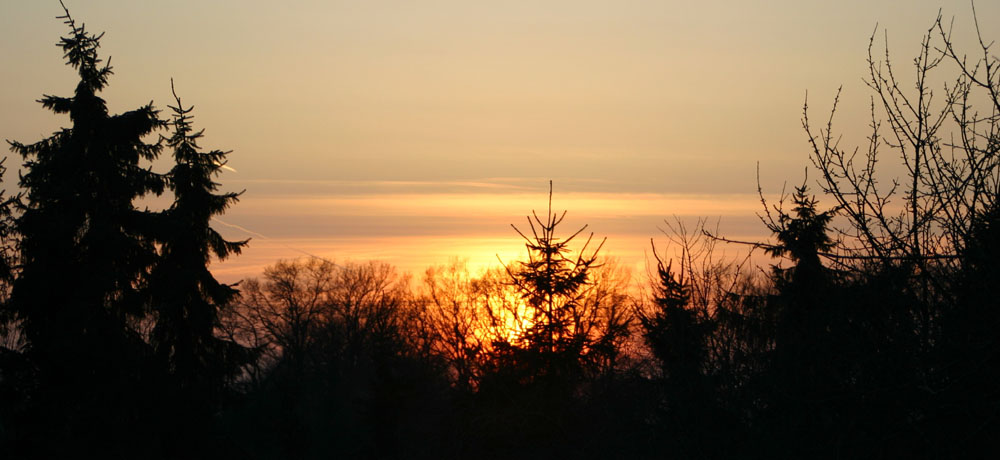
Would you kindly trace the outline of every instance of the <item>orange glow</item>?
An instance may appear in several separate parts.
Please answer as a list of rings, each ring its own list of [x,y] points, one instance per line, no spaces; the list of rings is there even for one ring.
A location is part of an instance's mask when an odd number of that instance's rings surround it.
[[[278,260],[312,255],[335,260],[378,260],[392,264],[404,272],[419,275],[429,266],[444,264],[457,257],[468,261],[469,270],[475,273],[526,256],[524,242],[509,225],[523,226],[525,216],[545,205],[544,196],[536,193],[480,193],[450,193],[346,195],[271,195],[246,198],[214,226],[227,237],[253,239],[243,255],[215,265],[212,269],[220,279],[230,282],[258,275],[264,267]],[[651,237],[665,245],[662,231],[665,216],[717,216],[723,224],[736,222],[740,228],[726,235],[760,240],[768,235],[753,215],[760,205],[756,195],[692,195],[601,193],[562,193],[556,192],[553,209],[569,211],[560,233],[567,236],[587,223],[597,242],[608,237],[601,254],[615,257],[637,274],[645,274]],[[577,249],[586,239],[586,232],[572,246]],[[740,249],[722,248],[732,255]],[[304,227],[295,222],[309,222]]]
[[[528,305],[514,291],[507,291],[501,296],[490,299],[489,312],[487,316],[491,321],[478,326],[473,332],[480,341],[488,346],[494,341],[505,341],[511,344],[520,344],[527,331],[533,324],[530,318],[530,311]]]
[[[265,213],[275,216],[301,215],[412,216],[456,215],[467,216],[523,216],[545,205],[544,196],[538,193],[487,193],[443,194],[385,194],[334,196],[292,195],[255,197],[240,203],[238,213]],[[555,209],[566,209],[574,216],[602,217],[652,215],[726,215],[752,213],[759,208],[759,199],[754,195],[743,194],[715,195],[628,193],[561,193],[557,192],[553,205]]]
[[[456,257],[468,259],[470,271],[477,272],[498,264],[497,254],[505,261],[513,260],[522,256],[524,245],[512,237],[469,236],[461,237],[422,236],[391,236],[385,237],[299,238],[256,238],[251,241],[251,245],[241,256],[213,265],[213,272],[221,281],[234,282],[244,278],[258,276],[265,266],[273,264],[276,260],[312,256],[338,261],[349,260],[377,260],[389,263],[413,275],[420,275],[428,266],[443,264]]]

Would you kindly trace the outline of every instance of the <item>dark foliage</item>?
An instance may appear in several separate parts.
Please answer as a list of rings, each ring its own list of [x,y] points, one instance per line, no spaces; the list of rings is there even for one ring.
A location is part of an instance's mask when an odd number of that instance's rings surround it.
[[[94,445],[96,450],[110,454],[147,450],[135,430],[147,419],[149,398],[144,393],[150,350],[132,324],[143,317],[136,284],[156,261],[157,255],[152,233],[153,213],[135,208],[134,200],[147,194],[163,192],[164,178],[142,167],[139,162],[155,158],[161,145],[144,143],[144,137],[165,125],[151,105],[113,116],[98,93],[106,86],[112,68],[97,57],[100,36],[88,33],[67,14],[63,17],[72,32],[59,43],[69,64],[81,78],[72,97],[45,96],[40,101],[46,109],[69,115],[73,126],[33,144],[11,143],[12,149],[25,159],[25,171],[20,180],[26,198],[14,225],[21,236],[19,269],[10,298],[10,310],[21,325],[26,342],[25,353],[34,374],[34,383],[27,391],[28,406],[17,428],[23,429],[25,446],[53,455],[71,445]]]
[[[185,109],[177,103],[176,135],[166,141],[174,149],[178,166],[167,175],[156,174],[148,166],[161,152],[162,142],[148,143],[145,139],[167,125],[151,105],[113,116],[99,94],[107,85],[113,70],[97,56],[101,35],[90,34],[66,12],[63,18],[71,31],[59,44],[69,65],[78,73],[79,81],[72,97],[44,96],[39,102],[54,113],[68,114],[72,125],[34,144],[10,143],[12,149],[26,160],[20,182],[24,198],[13,203],[6,201],[0,216],[3,257],[0,274],[5,286],[12,285],[9,300],[4,295],[3,316],[4,337],[15,336],[2,351],[3,366],[0,381],[4,398],[0,433],[11,455],[44,458],[97,455],[114,457],[209,456],[212,450],[199,450],[212,436],[211,418],[224,398],[226,379],[236,368],[229,363],[247,358],[243,348],[215,338],[216,313],[236,292],[216,282],[207,269],[210,255],[223,258],[243,244],[225,242],[207,225],[211,216],[221,213],[236,196],[212,194],[216,186],[210,179],[224,153],[199,154]],[[174,192],[175,204],[164,213],[139,208],[136,201],[168,189]],[[8,206],[18,205],[13,216]]]
[[[228,308],[238,291],[232,286],[219,283],[207,268],[212,258],[222,260],[241,251],[248,241],[230,242],[209,226],[212,217],[221,214],[239,198],[237,193],[216,194],[219,184],[213,181],[225,163],[226,152],[215,150],[202,153],[197,143],[204,131],[193,131],[191,108],[185,108],[175,92],[176,105],[170,107],[173,112],[173,134],[164,143],[173,150],[175,165],[166,177],[168,188],[175,194],[172,206],[157,215],[156,240],[159,247],[159,258],[149,273],[144,289],[154,321],[149,339],[158,364],[169,374],[161,383],[164,400],[170,401],[161,414],[170,444],[165,447],[176,449],[175,456],[185,451],[184,446],[204,444],[205,433],[210,431],[212,416],[220,409],[230,381],[236,376],[241,366],[252,359],[252,351],[232,341],[217,337],[216,330],[220,324],[218,311]]]

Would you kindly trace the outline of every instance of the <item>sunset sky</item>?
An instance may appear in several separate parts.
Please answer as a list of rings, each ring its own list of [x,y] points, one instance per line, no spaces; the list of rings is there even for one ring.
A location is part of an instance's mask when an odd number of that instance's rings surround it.
[[[569,211],[564,230],[567,235],[586,223],[597,237],[609,237],[605,252],[641,268],[652,236],[662,242],[663,220],[707,218],[730,237],[766,239],[766,231],[757,219],[756,164],[767,196],[779,194],[783,183],[800,184],[808,161],[807,139],[799,124],[807,90],[814,118],[825,120],[838,87],[844,86],[837,123],[850,146],[865,142],[869,94],[863,83],[869,38],[878,23],[880,44],[885,30],[896,65],[905,70],[938,11],[955,20],[957,45],[972,49],[972,10],[968,1],[808,0],[744,1],[364,1],[181,1],[65,0],[72,14],[92,32],[104,32],[102,57],[111,56],[115,73],[104,96],[115,113],[150,102],[166,110],[172,77],[184,102],[195,106],[195,126],[207,130],[202,147],[230,150],[230,171],[218,178],[225,190],[247,190],[240,201],[215,226],[229,238],[254,238],[244,256],[214,267],[218,278],[229,282],[253,275],[277,259],[312,254],[335,259],[381,259],[415,274],[458,255],[478,267],[523,255],[523,245],[509,224],[523,225],[531,210],[545,211],[549,179],[555,181],[554,209]],[[70,95],[76,79],[54,44],[68,29],[55,17],[63,12],[57,0],[6,0],[0,3],[0,138],[33,143],[68,123],[68,118],[51,114],[34,101],[43,94]],[[979,22],[988,31],[1000,26],[1000,1],[977,3]],[[9,154],[5,188],[12,193],[21,159]]]

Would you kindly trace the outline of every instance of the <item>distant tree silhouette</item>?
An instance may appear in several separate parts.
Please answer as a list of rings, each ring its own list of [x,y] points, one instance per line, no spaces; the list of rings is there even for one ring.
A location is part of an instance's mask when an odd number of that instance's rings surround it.
[[[771,219],[769,212],[764,224],[776,235],[777,243],[765,248],[765,252],[775,257],[785,257],[795,265],[790,268],[772,267],[772,276],[780,298],[775,300],[779,309],[776,335],[777,347],[791,349],[806,356],[815,356],[815,350],[801,349],[806,345],[805,341],[817,341],[817,335],[827,333],[829,325],[823,323],[829,320],[828,304],[832,279],[829,272],[821,263],[820,254],[829,252],[835,244],[828,234],[828,227],[834,215],[833,211],[818,212],[816,208],[818,201],[809,195],[807,185],[796,188],[792,198],[793,207],[790,215],[778,208],[778,219]]]
[[[16,432],[15,424],[17,416],[24,412],[27,399],[27,392],[30,387],[30,366],[21,352],[24,345],[20,323],[9,305],[10,289],[15,278],[18,238],[14,224],[13,208],[16,206],[18,197],[7,197],[5,191],[0,190],[0,446],[9,445],[11,436]],[[0,180],[6,172],[5,161],[0,160]]]
[[[589,417],[585,413],[592,397],[600,392],[599,379],[612,375],[622,342],[631,334],[631,312],[630,297],[617,295],[618,289],[601,289],[593,279],[601,266],[598,257],[601,245],[591,252],[588,248],[592,234],[574,258],[570,244],[586,227],[564,239],[557,236],[557,228],[565,216],[552,214],[550,189],[548,212],[544,219],[535,214],[529,218],[530,235],[513,226],[524,239],[528,253],[527,260],[505,265],[508,281],[520,299],[513,305],[514,311],[489,313],[491,318],[518,318],[517,334],[497,337],[490,345],[486,365],[477,395],[478,409],[487,411],[493,416],[476,420],[472,435],[481,450],[505,456],[519,454],[531,456],[555,455],[563,449],[562,454],[576,455],[598,440],[587,439]]]
[[[669,421],[664,428],[671,431],[685,430],[689,435],[675,438],[678,442],[668,447],[688,457],[706,456],[706,446],[703,442],[703,434],[711,431],[708,422],[709,418],[717,415],[713,409],[713,386],[709,381],[707,369],[709,364],[709,339],[713,331],[713,322],[706,312],[695,308],[691,303],[690,287],[684,280],[685,269],[674,270],[671,262],[666,265],[657,257],[657,282],[653,296],[654,309],[649,314],[640,310],[640,318],[646,342],[659,362],[660,376],[663,383],[664,405],[661,416]]]
[[[528,251],[528,260],[506,267],[512,284],[516,287],[529,308],[529,315],[525,320],[527,325],[516,353],[526,353],[525,357],[538,360],[535,370],[559,379],[580,375],[602,353],[612,352],[606,345],[614,342],[617,337],[626,332],[620,318],[601,317],[600,305],[590,309],[585,300],[593,285],[591,278],[592,270],[598,267],[598,254],[604,242],[587,255],[592,233],[575,258],[570,255],[570,242],[585,230],[586,226],[563,240],[556,236],[556,228],[566,215],[552,214],[550,189],[549,207],[544,221],[536,215],[528,219],[531,236],[513,227],[525,240]]]
[[[97,56],[101,36],[90,34],[66,12],[63,17],[71,32],[59,42],[68,64],[76,70],[80,79],[72,97],[44,96],[39,102],[54,113],[69,115],[73,126],[33,144],[10,143],[13,150],[25,158],[25,171],[20,180],[26,200],[15,226],[21,235],[20,270],[11,295],[11,310],[23,324],[28,355],[38,370],[38,386],[31,398],[30,418],[21,425],[28,431],[48,434],[34,445],[42,451],[90,446],[107,454],[137,455],[149,447],[130,444],[141,441],[124,433],[135,432],[146,414],[141,381],[149,350],[131,325],[145,314],[135,286],[157,259],[152,230],[153,213],[137,209],[134,200],[147,194],[163,192],[164,178],[139,165],[141,161],[156,158],[161,145],[144,143],[144,137],[165,125],[151,105],[113,116],[98,93],[105,88],[113,70]]]
[[[835,244],[828,234],[828,227],[834,215],[832,211],[817,211],[818,200],[808,194],[807,185],[796,188],[792,198],[791,215],[777,206],[778,218],[772,220],[770,212],[762,219],[777,241],[775,245],[764,248],[767,254],[792,261],[793,267],[772,266],[772,279],[777,294],[767,302],[775,318],[774,342],[775,348],[771,357],[772,384],[774,388],[773,406],[775,425],[772,429],[783,430],[772,442],[784,446],[800,455],[814,455],[831,448],[818,441],[836,427],[815,420],[828,420],[838,409],[828,405],[838,393],[833,389],[845,381],[837,373],[842,356],[838,356],[838,335],[843,333],[835,322],[847,312],[835,310],[844,307],[830,297],[834,294],[832,275],[821,262],[820,255],[831,250]]]
[[[656,309],[650,314],[643,313],[640,317],[647,343],[660,361],[662,372],[666,377],[687,383],[697,379],[706,360],[705,343],[705,331],[699,331],[701,322],[696,311],[688,309],[691,298],[688,285],[684,281],[682,268],[679,273],[672,269],[672,263],[665,266],[661,260],[657,260],[657,272],[659,284],[653,296]]]
[[[656,271],[659,283],[653,294],[654,309],[652,313],[640,315],[646,341],[659,361],[661,374],[667,393],[667,416],[672,418],[678,423],[675,428],[685,427],[695,432],[708,428],[703,426],[698,429],[690,426],[697,419],[710,415],[711,385],[706,377],[709,360],[708,342],[714,326],[706,311],[697,309],[691,303],[690,287],[684,280],[685,269],[674,271],[672,262],[664,266],[663,261],[657,259]]]
[[[226,329],[245,346],[262,349],[262,361],[248,369],[248,406],[235,423],[247,424],[241,434],[247,444],[279,458],[320,456],[325,452],[345,452],[352,456],[405,457],[410,449],[427,449],[436,444],[441,409],[448,406],[438,393],[444,381],[433,366],[414,353],[417,321],[408,307],[407,279],[398,275],[391,266],[377,262],[336,264],[322,259],[313,258],[280,262],[265,269],[263,280],[247,279],[236,308],[226,313]],[[261,423],[268,427],[267,435],[253,436]]]
[[[749,259],[719,259],[715,249],[717,241],[705,228],[705,221],[699,220],[692,232],[682,220],[665,221],[666,229],[662,230],[668,241],[664,249],[674,249],[675,253],[653,251],[657,266],[651,277],[649,300],[636,307],[645,343],[653,358],[647,381],[655,386],[646,414],[655,451],[674,452],[684,458],[705,458],[724,457],[731,452],[749,452],[749,420],[758,416],[752,410],[762,395],[755,387],[759,376],[767,368],[768,354],[773,348],[773,322],[766,305],[767,294],[771,292],[770,283],[745,267]]]
[[[477,279],[470,274],[465,264],[455,261],[446,266],[427,268],[423,282],[424,291],[416,299],[420,313],[418,320],[426,338],[426,353],[434,355],[448,363],[456,386],[465,391],[474,389],[482,372],[480,364],[488,351],[489,325],[485,319],[488,307],[482,302],[488,302],[489,292],[484,289],[489,281],[488,277]]]
[[[19,239],[16,229],[14,215],[15,209],[19,202],[19,195],[8,197],[5,190],[0,190],[0,350],[19,351],[22,336],[19,325],[8,303],[13,282],[16,277]],[[0,161],[0,180],[7,170],[4,159]]]
[[[420,312],[420,326],[427,340],[427,352],[438,357],[448,364],[458,387],[464,390],[474,390],[494,359],[500,360],[494,364],[513,359],[513,347],[522,346],[532,326],[532,316],[538,313],[523,298],[523,293],[518,286],[510,282],[510,274],[501,267],[490,268],[477,276],[470,273],[464,263],[456,261],[449,265],[429,268],[425,274],[424,282],[414,299]],[[602,348],[594,353],[587,365],[593,375],[613,374],[624,354],[622,347],[628,336],[627,330],[632,318],[631,298],[627,291],[628,274],[612,258],[595,265],[589,276],[589,289],[579,300],[579,310],[588,312],[591,331],[598,331],[610,326],[620,328],[613,339],[593,346]]]
[[[246,346],[257,349],[262,353],[257,368],[248,376],[261,379],[277,365],[298,378],[304,375],[311,350],[315,347],[325,318],[332,304],[331,299],[336,267],[332,262],[315,258],[298,261],[280,261],[264,269],[263,281],[252,278],[244,281],[237,308],[232,312],[227,312],[227,325],[232,337]]]

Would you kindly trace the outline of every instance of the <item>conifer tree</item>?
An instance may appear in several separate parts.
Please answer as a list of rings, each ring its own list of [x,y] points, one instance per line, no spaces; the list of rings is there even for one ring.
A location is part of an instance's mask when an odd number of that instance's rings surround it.
[[[766,248],[767,253],[776,257],[786,257],[795,264],[791,268],[772,267],[772,277],[777,293],[768,300],[776,321],[773,353],[771,357],[770,386],[773,390],[772,415],[779,422],[771,434],[779,437],[774,442],[788,446],[789,450],[800,455],[813,455],[820,439],[832,430],[835,420],[848,418],[840,413],[849,407],[846,375],[852,358],[844,344],[849,341],[847,325],[852,311],[836,296],[841,292],[833,282],[832,272],[822,264],[820,257],[835,246],[827,232],[834,211],[817,212],[817,199],[808,195],[808,188],[804,185],[796,188],[792,198],[792,215],[779,209],[778,221],[764,221],[778,240],[777,244]],[[822,418],[810,418],[814,413],[824,413]],[[829,404],[839,398],[839,407]]]
[[[219,310],[228,307],[237,292],[234,286],[218,282],[208,268],[213,257],[222,260],[241,251],[248,241],[227,241],[209,225],[212,217],[224,213],[227,208],[238,200],[239,193],[217,193],[219,186],[214,180],[225,164],[227,152],[217,150],[201,151],[198,142],[204,131],[193,131],[191,111],[193,107],[184,107],[174,91],[176,106],[170,106],[173,112],[173,134],[164,141],[173,151],[175,165],[168,175],[167,185],[174,192],[174,203],[161,214],[157,240],[160,246],[160,258],[149,277],[151,307],[156,319],[152,332],[151,340],[160,363],[165,365],[184,403],[194,410],[210,410],[217,402],[226,378],[235,372],[245,351],[235,343],[215,337],[215,329],[219,322]]]
[[[684,457],[698,457],[709,456],[710,448],[720,442],[712,436],[722,415],[716,406],[714,398],[716,389],[707,370],[709,362],[710,348],[709,341],[716,323],[707,311],[692,305],[692,288],[683,262],[687,259],[687,246],[681,257],[681,268],[675,271],[672,262],[665,264],[653,250],[657,263],[657,278],[653,287],[653,307],[651,312],[638,311],[645,341],[659,362],[661,384],[657,417],[662,420],[663,428],[673,433],[684,431],[686,436],[675,436],[666,448]]]
[[[820,258],[835,246],[828,234],[828,227],[834,215],[833,211],[817,212],[817,199],[809,196],[807,187],[803,185],[795,190],[791,215],[779,210],[778,221],[764,221],[777,238],[778,244],[766,248],[766,252],[775,257],[788,257],[795,265],[790,268],[772,267],[772,276],[780,297],[775,301],[780,310],[778,314],[777,347],[803,347],[807,344],[820,345],[817,334],[828,332],[832,312],[827,311],[831,303],[828,291],[832,281],[829,270],[822,265]],[[798,350],[797,352],[810,354],[812,350]]]
[[[7,198],[5,190],[0,190],[0,446],[7,444],[11,432],[10,423],[23,408],[25,397],[27,371],[29,367],[20,352],[23,344],[19,324],[8,302],[12,283],[16,273],[15,260],[17,248],[17,235],[14,230],[12,212],[17,202],[18,196]],[[6,171],[5,160],[0,160],[0,180]]]
[[[556,236],[556,228],[567,214],[557,215],[551,211],[551,185],[550,181],[549,207],[544,221],[534,214],[534,221],[527,219],[532,232],[531,237],[513,227],[525,240],[529,258],[516,268],[506,267],[510,278],[529,307],[530,316],[521,348],[532,359],[537,359],[534,370],[544,373],[550,373],[560,379],[580,372],[595,344],[608,338],[592,336],[591,322],[597,320],[584,301],[590,286],[590,271],[598,267],[597,256],[604,241],[590,254],[586,253],[593,235],[591,234],[575,259],[570,254],[570,242],[585,230],[585,226],[563,240]]]
[[[44,96],[40,101],[45,108],[70,117],[71,125],[34,144],[9,143],[26,160],[20,182],[26,196],[22,211],[16,220],[16,231],[21,234],[20,271],[11,295],[11,311],[23,323],[28,356],[38,371],[37,393],[30,398],[36,406],[28,412],[36,418],[21,424],[29,431],[33,422],[38,433],[48,432],[39,443],[49,448],[60,448],[60,440],[102,444],[105,449],[129,449],[129,443],[121,439],[143,414],[140,380],[148,350],[134,326],[144,315],[143,303],[138,300],[136,285],[155,260],[156,252],[151,233],[153,214],[135,207],[136,198],[163,191],[164,179],[140,164],[155,158],[160,150],[160,143],[146,143],[143,138],[164,126],[152,104],[112,116],[99,93],[106,87],[113,68],[97,57],[101,35],[92,34],[76,23],[65,8],[63,18],[71,32],[58,43],[68,64],[78,73],[79,81],[72,97]]]
[[[655,355],[659,360],[664,379],[680,386],[699,386],[708,353],[707,337],[712,327],[707,318],[689,304],[691,299],[690,287],[685,280],[683,267],[678,273],[673,270],[671,262],[666,265],[657,256],[658,285],[654,286],[654,310],[649,314],[641,314],[640,318],[646,341]]]
[[[0,190],[0,353],[5,348],[17,348],[10,345],[17,340],[10,335],[20,335],[16,329],[13,314],[8,304],[10,292],[16,271],[16,259],[18,248],[18,237],[14,224],[14,211],[20,196],[7,197],[6,190]],[[7,170],[4,158],[0,163],[0,181]]]
[[[788,257],[797,265],[789,271],[776,269],[775,275],[786,283],[811,284],[818,281],[823,268],[819,256],[835,246],[827,232],[830,223],[834,215],[833,211],[817,212],[816,207],[819,201],[808,195],[808,188],[804,185],[796,188],[793,198],[792,216],[781,211],[777,222],[766,222],[768,229],[774,232],[779,244],[766,248],[767,253],[776,257]]]

